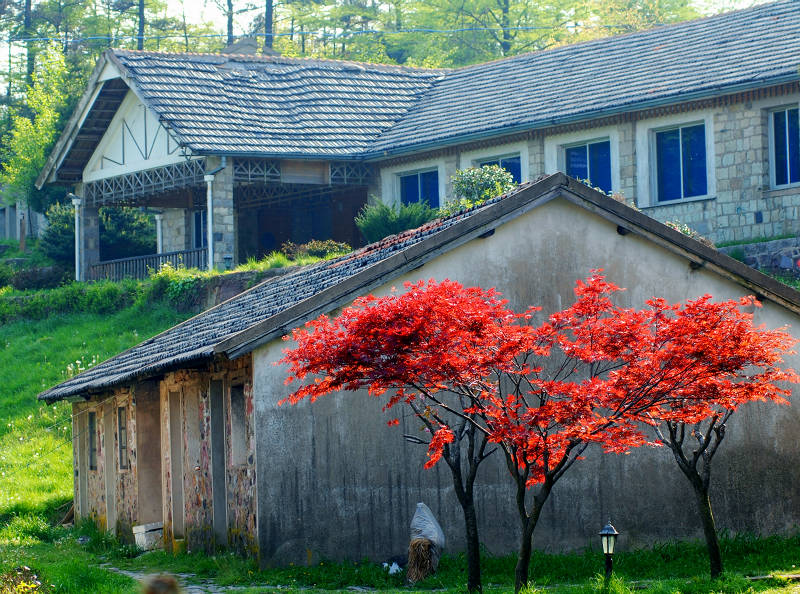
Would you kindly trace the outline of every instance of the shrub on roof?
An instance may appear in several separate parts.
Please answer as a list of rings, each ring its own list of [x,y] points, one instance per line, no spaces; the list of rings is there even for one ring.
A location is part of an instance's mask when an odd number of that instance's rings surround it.
[[[437,209],[431,208],[427,202],[420,202],[390,206],[379,200],[372,204],[365,205],[355,219],[355,223],[368,243],[372,243],[391,235],[410,229],[416,228],[437,217],[438,213]]]

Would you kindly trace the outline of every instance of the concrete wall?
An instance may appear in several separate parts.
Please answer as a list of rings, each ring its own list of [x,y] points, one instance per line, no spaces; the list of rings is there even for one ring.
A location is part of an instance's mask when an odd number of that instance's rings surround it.
[[[553,173],[563,167],[563,145],[608,137],[611,146],[612,188],[657,220],[683,222],[716,242],[775,236],[800,231],[800,185],[776,188],[771,185],[769,139],[769,117],[771,110],[783,106],[798,106],[800,94],[775,95],[770,98],[747,102],[734,101],[719,107],[690,110],[676,109],[671,115],[656,117],[633,117],[615,124],[587,121],[577,130],[564,131],[557,129],[531,132],[527,140],[508,143],[499,138],[496,144],[475,148],[471,145],[456,146],[436,155],[426,154],[419,160],[388,161],[381,168],[381,197],[390,204],[399,199],[398,174],[438,166],[440,178],[440,193],[444,202],[453,198],[450,179],[458,169],[473,166],[475,161],[517,152],[528,162],[527,173],[523,166],[523,181],[531,180],[542,174]],[[659,205],[654,197],[652,166],[652,131],[665,126],[675,126],[702,121],[706,123],[709,192],[707,196]]]
[[[367,556],[380,560],[407,549],[409,521],[418,500],[429,504],[444,528],[450,550],[463,548],[463,524],[445,464],[424,471],[425,447],[406,443],[402,435],[420,432],[420,423],[400,408],[400,427],[387,428],[380,400],[353,393],[330,395],[314,403],[278,407],[276,402],[288,394],[284,368],[274,365],[286,343],[277,340],[253,352],[258,477],[260,546],[264,563],[306,562],[308,550],[322,557],[357,559]],[[640,305],[654,295],[675,301],[710,293],[719,299],[742,296],[747,290],[705,269],[691,270],[687,260],[633,234],[618,235],[615,225],[559,198],[506,224],[486,239],[477,239],[434,260],[405,277],[392,280],[374,293],[383,295],[406,280],[451,278],[464,284],[499,288],[517,310],[534,303],[550,313],[572,303],[574,282],[594,268],[604,268],[610,280],[628,289],[619,296],[623,305]],[[624,457],[591,451],[556,486],[535,534],[535,544],[540,549],[559,550],[596,544],[596,533],[609,518],[622,533],[620,548],[677,538],[701,537],[701,530],[690,489],[669,452],[661,448],[644,448]],[[800,408],[750,404],[737,413],[714,466],[712,497],[720,530],[772,533],[792,530],[800,520],[800,503],[794,495],[800,472],[797,432]],[[490,553],[504,553],[516,549],[518,532],[509,477],[498,454],[480,469],[477,501],[481,539]],[[772,327],[798,324],[797,316],[768,302],[756,314],[756,322]],[[794,356],[789,364],[797,368],[800,361]]]

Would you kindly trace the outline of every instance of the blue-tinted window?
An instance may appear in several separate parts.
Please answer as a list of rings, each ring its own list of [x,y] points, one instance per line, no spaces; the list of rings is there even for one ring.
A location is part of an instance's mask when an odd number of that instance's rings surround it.
[[[777,111],[773,115],[773,143],[775,167],[775,185],[781,185],[800,182],[800,127],[798,123],[798,108]]]
[[[478,162],[479,167],[495,165],[500,167],[511,173],[514,183],[518,184],[521,183],[521,159],[519,155],[514,156],[504,157],[496,159]]]
[[[611,160],[610,141],[602,141],[567,147],[564,149],[566,174],[580,180],[587,180],[593,186],[608,192],[612,192],[611,175]]]
[[[704,123],[656,132],[656,154],[657,200],[661,202],[704,195],[708,193],[707,184],[705,133]]]
[[[402,203],[407,204],[423,201],[427,201],[431,207],[438,208],[439,204],[438,170],[428,171],[410,174],[400,176],[400,191]]]

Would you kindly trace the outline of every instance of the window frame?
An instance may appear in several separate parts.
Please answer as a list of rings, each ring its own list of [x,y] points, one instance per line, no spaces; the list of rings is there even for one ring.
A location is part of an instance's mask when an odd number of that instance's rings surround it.
[[[673,204],[709,198],[709,165],[708,134],[705,121],[690,121],[680,124],[654,128],[650,128],[650,146],[651,162],[650,166],[652,199],[651,204],[656,206]],[[680,140],[683,138],[682,129],[695,127],[703,125],[705,161],[705,178],[706,190],[705,194],[690,196],[683,196],[684,188],[683,151],[680,160],[680,180],[681,198],[666,200],[659,200],[658,195],[658,153],[657,138],[659,133],[678,131]],[[679,140],[679,146],[682,151],[682,142]]]
[[[117,413],[117,449],[118,469],[121,471],[126,471],[130,469],[129,440],[128,428],[127,424],[128,418],[128,409],[127,405],[120,405],[116,407]],[[123,433],[125,437],[124,442],[122,438]]]
[[[618,193],[622,191],[622,183],[620,165],[620,128],[616,126],[604,126],[596,128],[581,130],[574,132],[564,133],[544,137],[544,173],[551,174],[558,172],[566,173],[566,161],[565,148],[605,141],[609,141],[611,174],[611,193]]]
[[[523,156],[520,151],[505,153],[499,155],[481,156],[471,159],[471,167],[481,167],[488,162],[496,161],[499,165],[502,160],[512,158],[518,158],[520,161],[520,177],[519,184],[523,183],[526,181],[523,169]],[[498,166],[502,168],[502,164]]]
[[[637,167],[636,197],[637,205],[641,208],[667,207],[696,201],[715,200],[717,195],[716,176],[716,168],[717,158],[714,119],[714,110],[708,109],[637,121],[635,144]],[[703,123],[705,127],[706,169],[706,194],[682,199],[658,202],[657,197],[656,132]]]
[[[559,145],[559,150],[558,154],[559,162],[559,170],[569,175],[566,171],[567,167],[566,157],[566,153],[568,149],[586,146],[587,150],[587,169],[588,179],[592,187],[596,187],[591,181],[590,159],[588,149],[589,145],[597,144],[605,142],[609,142],[609,177],[611,184],[610,192],[619,191],[615,189],[614,174],[614,153],[610,136],[603,136],[596,138],[574,142],[568,142]]]
[[[442,206],[444,201],[443,199],[441,185],[441,172],[439,166],[432,166],[419,169],[395,172],[398,202],[404,205],[402,194],[402,178],[417,175],[418,192],[421,198],[415,202],[423,202],[421,195],[421,180],[420,175],[426,173],[437,172],[437,204],[433,205],[428,200],[428,205],[433,208],[438,208]]]
[[[800,187],[800,181],[783,184],[777,184],[776,155],[775,150],[774,113],[785,112],[792,109],[798,109],[798,115],[800,118],[800,102],[795,102],[771,107],[766,110],[767,118],[767,133],[769,168],[769,181],[771,190],[782,190]],[[800,133],[800,124],[798,127]]]

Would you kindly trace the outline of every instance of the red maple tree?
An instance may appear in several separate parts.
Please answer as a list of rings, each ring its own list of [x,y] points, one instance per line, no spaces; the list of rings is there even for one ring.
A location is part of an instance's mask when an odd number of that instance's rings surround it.
[[[317,375],[286,399],[292,403],[336,391],[366,388],[372,396],[386,396],[386,408],[406,403],[430,430],[428,468],[442,457],[450,467],[466,524],[470,590],[480,589],[477,523],[472,490],[479,463],[487,456],[487,441],[498,444],[516,486],[516,506],[520,519],[521,539],[514,583],[517,591],[527,583],[533,533],[543,507],[557,481],[581,458],[589,445],[596,442],[607,452],[623,452],[646,443],[645,426],[694,422],[752,399],[778,399],[783,392],[774,382],[793,378],[775,366],[791,340],[777,330],[771,333],[748,326],[746,313],[738,317],[740,333],[728,332],[699,349],[699,340],[686,342],[681,336],[709,335],[713,305],[707,297],[681,307],[654,300],[643,310],[619,308],[610,297],[619,290],[596,271],[586,281],[576,283],[576,302],[537,327],[530,324],[535,308],[516,314],[494,289],[467,288],[450,281],[410,284],[406,293],[360,299],[333,320],[323,316],[292,333],[298,347],[287,350],[283,362],[290,366],[289,382]],[[739,312],[729,301],[721,309]],[[744,373],[753,366],[762,366],[761,372]]]

